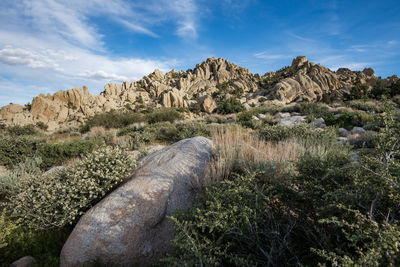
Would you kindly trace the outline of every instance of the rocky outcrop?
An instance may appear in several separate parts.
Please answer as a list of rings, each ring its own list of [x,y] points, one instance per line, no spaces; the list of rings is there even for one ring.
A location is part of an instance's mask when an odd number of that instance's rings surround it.
[[[105,265],[120,266],[144,266],[171,248],[169,242],[173,236],[173,228],[168,218],[174,211],[187,209],[194,201],[196,188],[203,186],[205,170],[211,155],[211,141],[201,136],[183,140],[148,156],[142,160],[142,167],[123,185],[111,193],[99,203],[82,216],[63,248],[61,253],[60,266],[79,266],[89,262],[94,262]]]
[[[233,96],[237,97],[246,108],[274,103],[285,104],[298,101],[322,101],[324,97],[339,98],[350,91],[356,83],[366,84],[370,87],[374,86],[378,79],[371,68],[367,68],[362,71],[354,71],[344,68],[339,69],[334,72],[320,65],[308,61],[307,57],[301,56],[294,59],[291,66],[275,72],[268,72],[264,76],[252,75],[249,71],[221,58],[210,58],[185,72],[173,70],[164,74],[161,70],[156,70],[152,73],[135,82],[126,81],[121,84],[105,84],[103,92],[99,95],[91,95],[87,87],[80,88],[76,87],[66,91],[59,91],[52,95],[46,95],[42,94],[34,98],[30,108],[13,104],[0,108],[0,122],[8,124],[23,124],[43,122],[49,125],[49,129],[53,130],[62,126],[64,122],[82,122],[87,118],[97,113],[113,110],[142,109],[149,107],[186,107],[196,104],[200,105],[204,112],[211,113],[216,109],[215,98],[220,101]],[[388,86],[399,79],[395,75],[383,80],[384,84]]]
[[[176,108],[187,107],[188,105],[187,101],[185,99],[185,94],[175,88],[170,91],[166,92],[162,94],[162,98],[161,102],[163,106],[168,108],[172,107]]]
[[[324,95],[327,95],[346,86],[351,86],[345,82],[341,82],[337,74],[320,65],[309,62],[307,58],[303,56],[301,56],[294,59],[290,68],[294,76],[286,78],[276,84],[272,90],[277,99],[285,104],[295,101],[319,101],[323,99]]]

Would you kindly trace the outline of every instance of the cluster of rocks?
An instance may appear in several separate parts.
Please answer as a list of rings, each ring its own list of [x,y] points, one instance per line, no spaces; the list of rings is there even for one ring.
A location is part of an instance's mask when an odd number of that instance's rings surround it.
[[[357,81],[373,87],[377,80],[372,69],[366,69],[362,72],[342,68],[334,72],[320,65],[308,61],[307,57],[301,56],[294,59],[291,66],[284,71],[284,75],[280,78],[281,72],[269,72],[263,76],[251,74],[248,70],[220,58],[210,58],[190,70],[177,72],[173,70],[165,74],[157,70],[137,81],[131,82],[126,81],[121,84],[106,84],[102,93],[98,95],[91,95],[87,87],[80,88],[76,87],[66,91],[59,91],[52,95],[41,94],[33,99],[31,106],[23,106],[15,104],[8,105],[0,109],[0,122],[22,125],[39,122],[45,122],[51,131],[59,127],[64,123],[82,122],[87,118],[95,114],[112,110],[134,109],[138,107],[169,107],[182,108],[199,105],[204,112],[211,113],[217,109],[217,103],[212,96],[222,92],[225,99],[235,95],[246,108],[277,103],[285,104],[297,101],[321,101],[326,95],[339,97],[350,90]],[[266,79],[273,79],[279,77],[278,81],[265,87],[261,82]],[[396,81],[399,77],[393,76],[384,80],[387,84]]]

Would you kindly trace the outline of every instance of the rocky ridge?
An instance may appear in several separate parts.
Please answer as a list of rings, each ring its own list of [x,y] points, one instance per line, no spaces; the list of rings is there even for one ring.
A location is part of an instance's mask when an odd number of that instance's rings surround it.
[[[217,107],[218,101],[229,98],[233,95],[247,108],[268,104],[272,101],[284,104],[300,101],[322,101],[326,96],[340,98],[344,93],[349,92],[356,83],[367,84],[371,89],[378,79],[374,74],[374,70],[370,68],[365,69],[361,72],[342,68],[335,72],[323,66],[308,61],[307,57],[299,56],[293,60],[292,65],[276,72],[269,72],[262,76],[251,74],[249,70],[238,66],[224,59],[210,58],[196,66],[193,70],[181,71],[177,72],[173,70],[165,74],[157,70],[137,81],[131,82],[126,81],[121,84],[106,84],[102,93],[98,95],[92,95],[86,86],[73,88],[66,91],[59,91],[52,95],[41,94],[32,100],[32,104],[25,107],[17,104],[11,104],[0,108],[0,122],[7,124],[15,124],[22,125],[40,122],[47,123],[50,131],[58,128],[63,125],[71,125],[82,122],[87,118],[97,113],[113,110],[138,109],[145,107],[167,107],[184,108],[199,104],[203,112],[212,113]],[[389,84],[397,80],[398,76],[392,76],[383,81]]]

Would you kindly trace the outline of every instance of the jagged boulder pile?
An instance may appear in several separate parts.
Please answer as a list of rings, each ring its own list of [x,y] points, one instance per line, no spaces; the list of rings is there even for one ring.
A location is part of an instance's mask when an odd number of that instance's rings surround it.
[[[371,87],[375,85],[378,78],[374,76],[374,70],[370,68],[365,69],[361,72],[342,68],[335,72],[318,64],[310,62],[302,55],[293,60],[291,66],[276,72],[269,72],[262,76],[252,74],[246,69],[220,58],[210,58],[190,70],[177,72],[173,70],[165,74],[157,70],[137,81],[131,82],[126,81],[121,84],[106,84],[103,92],[99,95],[91,95],[84,85],[82,89],[78,87],[65,91],[59,91],[52,95],[41,94],[33,99],[31,106],[24,107],[16,104],[11,104],[0,109],[0,122],[21,125],[32,123],[41,122],[48,124],[50,130],[54,130],[65,122],[82,122],[87,118],[97,113],[115,110],[132,109],[138,107],[168,107],[183,108],[199,104],[204,112],[210,113],[216,110],[218,104],[216,100],[227,99],[233,95],[238,98],[245,107],[258,106],[273,101],[285,104],[298,101],[320,101],[326,96],[338,98],[350,90],[355,83],[366,84]],[[387,85],[399,79],[395,75],[384,80]]]

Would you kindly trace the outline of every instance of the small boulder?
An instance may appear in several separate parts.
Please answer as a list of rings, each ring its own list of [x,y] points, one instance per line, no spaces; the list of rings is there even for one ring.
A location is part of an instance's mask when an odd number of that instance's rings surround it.
[[[253,115],[252,118],[252,120],[254,120],[258,121],[259,119],[257,116]]]
[[[351,134],[361,134],[366,132],[366,130],[361,127],[353,127],[352,131],[351,129]]]
[[[343,137],[347,137],[350,133],[349,131],[344,128],[339,128],[338,131],[340,136]]]
[[[56,166],[54,167],[53,167],[44,173],[44,175],[49,175],[57,173],[62,173],[66,171],[67,169],[65,167],[61,166]]]
[[[275,114],[274,117],[275,119],[279,119],[286,118],[291,116],[291,114],[287,112],[283,113],[281,112],[279,112]]]
[[[15,261],[9,266],[12,267],[28,267],[35,266],[36,260],[31,256],[26,256],[21,258],[16,261]]]
[[[261,113],[261,114],[258,115],[258,118],[261,119],[261,120],[266,118],[266,115]]]
[[[235,123],[235,119],[231,117],[229,118],[227,118],[225,122],[225,124]]]
[[[318,128],[325,128],[326,126],[325,122],[323,118],[319,118],[315,120],[311,123],[311,124]]]
[[[293,125],[306,123],[306,119],[305,116],[293,116],[289,117],[286,117],[279,120],[278,125],[289,126],[293,126]]]

